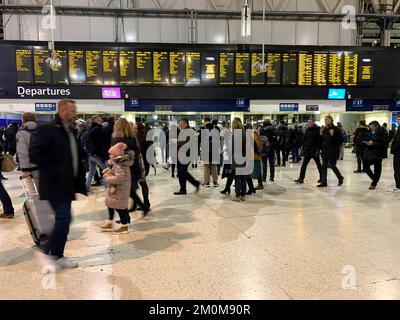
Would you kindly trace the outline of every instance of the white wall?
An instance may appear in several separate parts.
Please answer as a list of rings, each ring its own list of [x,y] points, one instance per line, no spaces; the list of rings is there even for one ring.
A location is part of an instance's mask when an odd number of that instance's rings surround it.
[[[240,20],[199,20],[198,33],[199,43],[263,43],[263,28],[265,28],[265,43],[276,45],[355,45],[355,30],[344,30],[339,22],[301,22],[279,21],[267,21],[264,27],[261,21],[253,21],[253,28],[252,37],[244,39],[240,36]],[[188,20],[182,19],[150,18],[124,18],[125,36],[124,37],[121,19],[115,19],[111,17],[80,17],[62,16],[57,18],[57,27],[55,34],[55,41],[113,41],[144,42],[158,42],[165,43],[169,42],[188,43]],[[42,16],[25,16],[12,15],[5,28],[5,40],[50,40],[50,34],[48,30],[42,28]],[[321,10],[318,0],[273,0],[274,10],[281,11],[310,11],[317,12]],[[159,0],[162,7],[175,9],[190,8],[206,10],[213,10],[210,0]],[[89,0],[54,0],[55,5],[93,6],[95,1]],[[225,0],[214,0],[221,10],[239,10],[243,0],[232,0],[229,6],[223,7]],[[144,8],[154,8],[154,1],[146,0],[136,0],[136,6]],[[325,0],[330,9],[334,9],[339,0]],[[255,10],[261,10],[262,6],[261,0],[254,0]],[[343,0],[339,9],[346,4],[355,4],[357,0]],[[23,4],[33,4],[33,0],[17,0],[13,2]],[[119,1],[114,0],[110,2],[110,7],[119,7]],[[107,1],[103,0],[97,0],[96,4],[104,6]],[[9,20],[9,15],[5,15],[3,21]],[[227,37],[229,29],[230,38]],[[127,1],[122,1],[125,5]]]

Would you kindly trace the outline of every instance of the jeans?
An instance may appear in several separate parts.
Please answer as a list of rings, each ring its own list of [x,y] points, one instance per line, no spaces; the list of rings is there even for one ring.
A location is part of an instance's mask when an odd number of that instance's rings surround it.
[[[395,181],[397,190],[398,189],[400,189],[400,154],[395,154],[394,157],[393,161],[394,173]]]
[[[117,211],[119,215],[120,219],[122,225],[128,225],[126,224],[130,223],[130,218],[129,213],[127,209],[118,209],[108,208],[109,216],[109,220],[113,220],[115,211]]]
[[[291,151],[292,151],[292,161],[294,162],[298,162],[300,160],[299,149],[298,147],[293,147]]]
[[[44,253],[61,259],[64,255],[65,246],[69,232],[69,229],[71,221],[71,208],[72,200],[60,200],[50,200],[50,204],[53,209],[55,213],[55,223],[54,228],[51,234],[45,242],[42,247]]]
[[[303,159],[303,162],[301,168],[300,175],[299,179],[303,180],[305,179],[307,167],[312,158],[315,162],[317,166],[317,168],[321,179],[322,167],[319,155],[313,156],[305,155]]]
[[[218,165],[216,164],[204,164],[204,182],[207,184],[211,183],[210,182],[210,175],[212,175],[213,183],[218,183]]]
[[[267,165],[269,161],[270,169],[270,179],[273,180],[275,176],[275,152],[272,152],[268,155],[264,155],[261,157],[262,165],[263,177],[263,181],[266,181],[267,177],[268,166]]]
[[[376,160],[365,160],[364,165],[364,169],[365,171],[372,181],[372,183],[371,184],[376,187],[380,179],[382,172],[382,159],[378,159]],[[374,171],[371,170],[371,166],[373,165],[374,167]]]
[[[331,160],[326,157],[323,156],[322,159],[321,181],[321,184],[327,184],[327,171],[329,166],[335,174],[339,181],[343,179],[343,177],[340,172],[336,165],[337,164],[337,160]]]
[[[2,183],[1,178],[0,181],[0,200],[3,206],[3,210],[5,215],[14,215],[14,210],[11,199],[9,195],[5,189],[3,184]]]
[[[245,196],[246,194],[246,176],[242,175],[235,175],[235,189],[236,197]]]
[[[102,170],[106,168],[107,167],[107,163],[102,160],[99,156],[94,155],[90,155],[88,158],[89,170],[86,180],[86,188],[89,193],[90,190],[92,181],[96,171],[96,166],[99,166]]]
[[[193,186],[198,187],[200,183],[201,182],[197,181],[188,171],[188,168],[189,164],[183,164],[179,162],[177,164],[177,168],[179,181],[180,187],[180,191],[185,192],[187,191],[186,186],[188,180]]]

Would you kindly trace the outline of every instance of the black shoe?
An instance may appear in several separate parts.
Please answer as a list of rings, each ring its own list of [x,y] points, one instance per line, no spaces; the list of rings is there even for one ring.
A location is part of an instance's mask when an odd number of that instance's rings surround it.
[[[174,192],[174,195],[185,195],[188,193],[185,191],[177,191],[179,192]]]
[[[7,178],[3,176],[2,175],[1,180],[8,180],[8,178]]]
[[[230,194],[231,192],[231,190],[223,189],[225,190],[220,191],[220,193],[226,195],[226,194]]]
[[[2,213],[4,214],[0,214],[0,218],[3,219],[12,219],[14,218],[14,214],[6,214]]]
[[[325,183],[321,183],[317,185],[318,188],[327,187],[327,184]]]
[[[252,195],[254,193],[255,195],[256,191],[254,188],[253,190],[249,190],[246,194],[247,195]]]
[[[375,190],[377,186],[372,184],[371,184],[369,188],[369,190]]]
[[[320,179],[316,182],[319,184],[323,181]]]
[[[274,182],[274,178],[270,178],[269,180],[270,182]]]
[[[173,174],[170,176],[173,178],[175,178],[175,175]]]
[[[353,173],[363,173],[363,171],[361,170],[357,170],[353,171]]]
[[[304,180],[299,178],[300,179],[295,180],[294,182],[299,184],[303,184],[304,182]]]
[[[342,186],[344,182],[344,178],[342,177],[343,178],[339,179],[338,186]]]

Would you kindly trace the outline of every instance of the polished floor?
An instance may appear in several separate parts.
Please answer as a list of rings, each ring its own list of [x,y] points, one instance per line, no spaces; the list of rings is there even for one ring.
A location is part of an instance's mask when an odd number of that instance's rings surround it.
[[[201,189],[200,193],[177,197],[171,194],[177,190],[178,181],[169,177],[168,172],[159,167],[157,177],[152,172],[149,178],[153,211],[146,219],[134,221],[129,235],[117,236],[100,232],[98,225],[106,216],[103,194],[99,188],[98,193],[74,203],[74,219],[65,255],[79,260],[80,268],[59,272],[55,277],[43,274],[34,257],[34,248],[21,209],[24,198],[15,172],[5,184],[12,196],[18,215],[14,220],[0,221],[0,299],[400,299],[400,194],[388,192],[393,186],[391,159],[385,161],[382,180],[377,190],[368,191],[369,181],[368,176],[354,174],[354,157],[349,152],[339,166],[346,179],[343,187],[337,187],[333,174],[329,173],[331,187],[321,190],[315,188],[317,178],[315,165],[311,163],[304,186],[292,183],[298,176],[300,165],[277,169],[276,183],[267,183],[264,191],[248,198],[246,202],[236,203],[219,193],[222,187],[215,189]],[[203,169],[199,168],[193,173],[201,178]]]

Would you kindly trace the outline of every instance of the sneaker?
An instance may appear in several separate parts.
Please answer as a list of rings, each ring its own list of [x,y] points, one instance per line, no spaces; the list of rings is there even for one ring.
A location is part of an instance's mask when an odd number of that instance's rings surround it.
[[[78,266],[78,262],[72,260],[66,257],[63,257],[56,260],[56,264],[59,269],[68,269],[77,268]]]
[[[321,183],[316,186],[319,188],[327,187],[327,184],[323,183]]]
[[[230,194],[232,192],[229,190],[223,189],[225,190],[220,191],[220,193],[226,195],[226,194]]]
[[[41,251],[35,251],[35,256],[39,265],[42,267],[42,272],[44,273],[48,273],[56,271],[57,268],[56,261],[53,257],[50,256],[45,254]]]
[[[208,183],[203,183],[203,185],[202,183],[203,187],[208,188],[210,188],[210,184]]]
[[[393,188],[388,191],[390,192],[400,192],[400,188]]]
[[[99,227],[101,228],[103,232],[111,232],[113,229],[113,221],[111,220],[107,220]]]
[[[0,218],[5,219],[12,219],[16,216],[13,214],[8,214],[2,213],[4,214],[0,214]]]
[[[294,182],[299,184],[303,184],[304,182],[304,180],[299,178],[300,179],[295,180]]]
[[[213,186],[215,188],[219,187],[219,185],[216,181],[215,183],[214,181]]]
[[[371,184],[369,188],[369,190],[375,190],[376,188],[376,186]]]
[[[128,225],[122,225],[114,231],[113,234],[118,235],[128,234],[129,232],[129,230]]]

